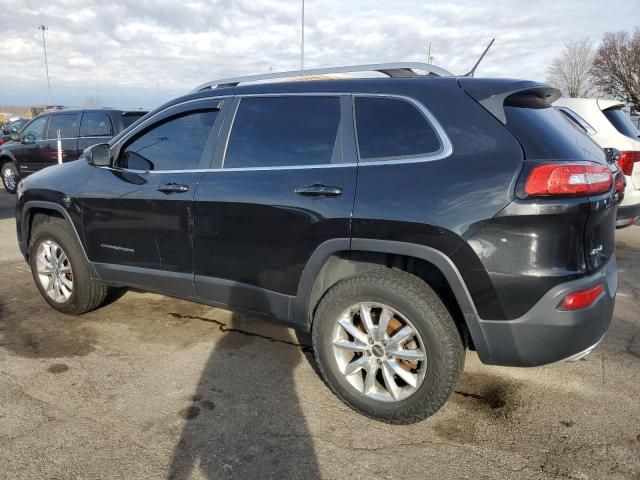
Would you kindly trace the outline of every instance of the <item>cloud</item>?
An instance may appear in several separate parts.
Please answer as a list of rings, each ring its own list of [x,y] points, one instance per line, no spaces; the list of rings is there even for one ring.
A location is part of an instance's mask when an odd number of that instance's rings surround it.
[[[102,96],[108,104],[124,106],[121,102],[139,95],[141,104],[148,107],[210,79],[299,68],[301,2],[293,0],[190,0],[185,2],[162,0],[132,0],[105,2],[101,0],[50,0],[46,2],[30,0],[0,0],[0,11],[12,13],[0,17],[4,48],[0,50],[0,102],[13,104],[17,98],[29,102],[44,102],[46,98],[40,24],[48,24],[47,39],[49,66],[54,102],[79,104],[86,95]],[[425,61],[429,41],[436,63],[456,73],[467,72],[492,36],[497,41],[477,72],[485,76],[503,76],[544,80],[547,66],[565,42],[589,35],[596,43],[605,31],[634,28],[640,0],[611,0],[603,7],[601,2],[581,0],[527,2],[499,0],[490,3],[465,0],[449,3],[420,0],[383,1],[379,0],[306,0],[305,45],[305,67],[315,67],[393,61]]]

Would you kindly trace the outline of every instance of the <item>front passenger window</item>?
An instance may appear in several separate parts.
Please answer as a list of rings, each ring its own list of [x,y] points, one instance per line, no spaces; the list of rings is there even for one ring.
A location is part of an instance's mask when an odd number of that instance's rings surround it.
[[[36,119],[29,124],[24,130],[21,135],[28,142],[33,142],[38,141],[43,139],[44,129],[46,123],[48,118],[49,117],[45,116]]]
[[[209,164],[209,158],[205,158],[203,154],[210,132],[214,124],[218,110],[202,110],[186,113],[166,119],[145,130],[124,148],[120,158],[119,167],[135,170],[185,170],[207,168]]]

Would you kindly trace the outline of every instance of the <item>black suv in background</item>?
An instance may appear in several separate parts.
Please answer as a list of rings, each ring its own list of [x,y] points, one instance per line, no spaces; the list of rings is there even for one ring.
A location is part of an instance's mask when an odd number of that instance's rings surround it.
[[[0,146],[0,171],[5,189],[14,194],[21,178],[44,168],[58,163],[57,133],[60,129],[62,156],[62,162],[77,160],[84,149],[94,144],[108,142],[113,136],[126,128],[147,113],[143,111],[126,111],[110,109],[68,109],[41,114],[25,126],[20,133],[11,133],[13,141]]]
[[[617,285],[614,232],[616,213],[615,180],[601,148],[550,105],[560,92],[542,84],[519,80],[457,78],[427,64],[419,67],[432,73],[418,76],[411,63],[374,68],[392,77],[238,85],[242,78],[209,83],[186,96],[168,103],[108,142],[88,149],[85,160],[50,168],[24,180],[19,187],[16,214],[19,243],[43,298],[61,313],[80,314],[101,306],[111,287],[131,286],[211,305],[253,311],[312,334],[315,355],[324,379],[340,399],[362,413],[390,423],[411,423],[434,414],[450,396],[463,368],[466,348],[476,350],[481,362],[498,365],[533,366],[586,355],[599,343],[611,321]]]

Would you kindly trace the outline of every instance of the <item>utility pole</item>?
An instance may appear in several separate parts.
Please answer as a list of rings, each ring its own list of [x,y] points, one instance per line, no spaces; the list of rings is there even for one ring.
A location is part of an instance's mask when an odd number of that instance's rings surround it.
[[[305,0],[302,0],[302,5],[301,26],[301,52],[300,65],[301,65],[300,69],[304,71],[304,29],[305,17],[304,19],[305,13]]]
[[[427,63],[431,64],[433,62],[433,58],[431,54],[431,42],[429,42],[428,51],[427,59]]]
[[[39,25],[38,29],[42,30],[42,35],[44,55],[45,65],[45,69],[47,81],[48,91],[48,105],[51,105],[51,92],[49,76],[48,67],[46,47],[45,32],[49,28],[45,25]]]

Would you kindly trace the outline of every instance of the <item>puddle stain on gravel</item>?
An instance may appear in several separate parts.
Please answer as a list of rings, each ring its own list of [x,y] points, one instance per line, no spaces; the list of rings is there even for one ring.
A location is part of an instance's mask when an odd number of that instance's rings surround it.
[[[190,420],[196,418],[200,413],[200,408],[196,406],[189,406],[179,411],[178,414],[180,417],[186,420]]]
[[[94,330],[85,324],[85,321],[79,318],[71,318],[58,313],[51,309],[43,311],[40,309],[49,307],[38,305],[37,310],[26,308],[19,312],[8,312],[0,306],[0,347],[20,357],[27,358],[67,358],[77,356],[85,356],[95,350],[96,334]],[[42,300],[38,298],[38,303]]]
[[[57,363],[50,366],[49,366],[47,370],[49,373],[56,374],[60,374],[65,372],[69,370],[69,366],[63,363]]]
[[[473,443],[476,439],[475,421],[469,417],[483,417],[492,422],[510,422],[513,414],[520,406],[517,394],[522,385],[498,376],[483,374],[463,374],[462,378],[458,387],[448,401],[469,412],[470,416],[457,414],[442,420],[434,424],[434,430],[437,435],[447,440],[462,443]]]

